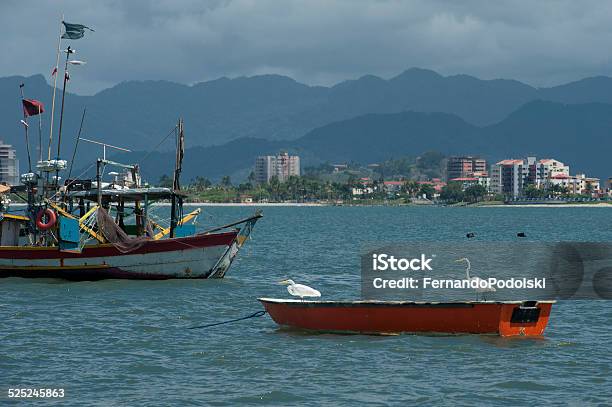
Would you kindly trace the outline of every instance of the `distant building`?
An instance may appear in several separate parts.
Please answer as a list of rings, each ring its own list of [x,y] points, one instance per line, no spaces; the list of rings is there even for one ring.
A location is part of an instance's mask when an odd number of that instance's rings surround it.
[[[284,182],[291,176],[300,176],[300,160],[299,156],[291,156],[286,152],[281,152],[275,156],[261,156],[257,157],[255,165],[255,179],[257,183],[262,183],[269,182],[272,178],[276,176],[280,182]]]
[[[419,181],[416,183],[420,186],[425,185],[430,185],[433,187],[434,191],[434,196],[432,197],[436,198],[441,194],[442,189],[448,184],[444,182],[439,178],[433,178],[429,181]]]
[[[245,194],[241,194],[240,197],[240,202],[243,203],[249,203],[247,204],[253,203],[253,198],[251,195]]]
[[[507,159],[496,163],[491,167],[490,188],[491,192],[497,193],[507,196],[519,196],[525,187],[526,179],[525,173],[529,173],[527,170],[529,159],[527,161],[520,159]],[[535,163],[535,158],[532,159]]]
[[[462,189],[464,190],[469,187],[475,185],[480,185],[484,187],[488,191],[490,187],[490,179],[487,173],[476,172],[472,176],[468,177],[462,177],[450,179],[447,181],[452,182],[458,182],[462,184]]]
[[[400,192],[402,187],[405,183],[402,181],[384,181],[383,184],[387,192],[393,192],[395,193]]]
[[[547,189],[557,186],[564,188],[571,194],[597,194],[601,192],[598,178],[587,177],[583,174],[570,175],[570,167],[557,160],[551,158],[538,160],[534,157],[528,157],[524,159],[513,159],[503,160],[491,166],[490,188],[492,192],[514,197],[522,196],[525,189],[530,185],[543,189]]]
[[[0,183],[11,185],[16,185],[20,183],[19,164],[16,154],[16,150],[11,145],[7,144],[0,140]]]
[[[561,162],[557,160],[551,159],[542,159],[537,162],[537,175],[538,187],[545,183],[550,179],[557,176],[569,176],[570,172],[568,166]]]
[[[354,197],[357,196],[368,195],[374,193],[374,188],[370,186],[364,186],[360,187],[353,187],[352,190],[352,194]]]
[[[487,163],[485,159],[471,156],[453,156],[448,159],[447,166],[447,180],[450,180],[458,178],[465,178],[474,177],[476,173],[486,176],[488,175]]]
[[[545,185],[548,187],[557,185],[566,188],[570,194],[598,195],[601,192],[599,178],[586,177],[585,174],[580,173],[573,176],[562,174],[556,174],[549,177]]]

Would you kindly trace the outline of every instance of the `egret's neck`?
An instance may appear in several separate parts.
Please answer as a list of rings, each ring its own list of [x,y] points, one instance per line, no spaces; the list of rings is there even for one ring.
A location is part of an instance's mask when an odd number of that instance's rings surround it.
[[[469,281],[470,278],[470,273],[471,265],[469,261],[467,261],[466,276]]]

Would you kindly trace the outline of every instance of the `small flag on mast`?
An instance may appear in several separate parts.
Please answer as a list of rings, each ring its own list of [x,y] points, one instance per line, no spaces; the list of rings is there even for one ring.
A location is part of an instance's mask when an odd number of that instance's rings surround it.
[[[90,30],[90,31],[94,32],[94,30],[84,25],[80,24],[74,24],[63,21],[62,22],[65,28],[65,32],[61,38],[64,39],[70,39],[74,40],[79,39],[83,37],[86,29]]]
[[[25,116],[34,116],[44,112],[44,104],[39,101],[32,99],[22,99],[23,108]]]
[[[51,77],[52,77],[56,75],[58,70],[57,66],[52,70]]]

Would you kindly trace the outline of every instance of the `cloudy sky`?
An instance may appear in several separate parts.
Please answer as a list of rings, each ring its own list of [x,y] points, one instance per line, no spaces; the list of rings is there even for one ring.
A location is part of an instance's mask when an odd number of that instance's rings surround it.
[[[430,68],[446,75],[464,73],[483,78],[514,78],[536,86],[548,86],[595,75],[612,75],[612,1],[481,1],[387,0],[371,1],[349,0],[129,0],[74,0],[44,1],[2,0],[0,4],[0,48],[5,53],[0,60],[0,76],[42,73],[48,77],[54,64],[59,21],[63,12],[66,21],[88,25],[96,30],[82,39],[70,42],[87,65],[73,69],[72,90],[82,94],[90,94],[125,80],[138,79],[163,79],[189,84],[217,78],[272,73],[288,75],[303,83],[327,85],[369,74],[389,78],[410,67]]]

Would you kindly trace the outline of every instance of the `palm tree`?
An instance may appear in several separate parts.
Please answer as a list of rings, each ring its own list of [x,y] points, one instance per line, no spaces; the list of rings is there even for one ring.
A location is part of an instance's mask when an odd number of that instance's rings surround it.
[[[231,186],[232,185],[230,176],[226,175],[227,176],[223,176],[221,180],[221,185],[225,188],[227,188]]]

